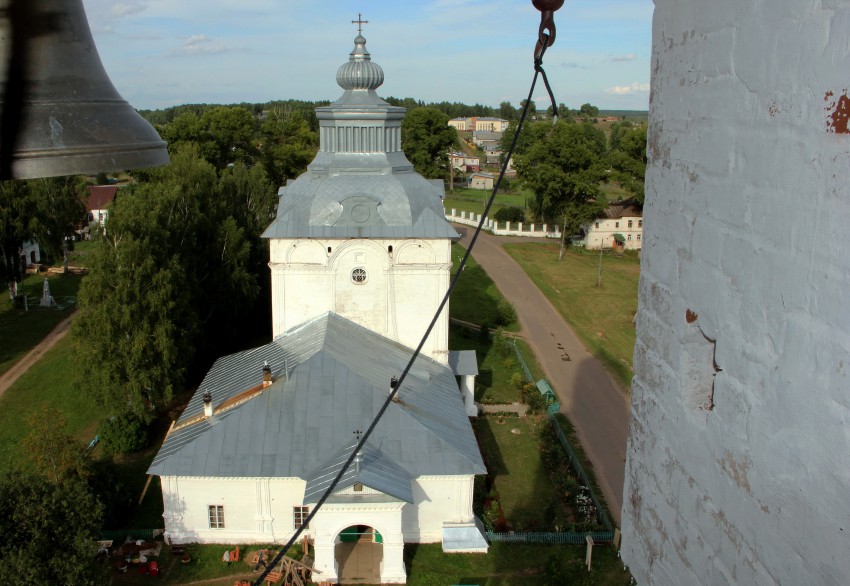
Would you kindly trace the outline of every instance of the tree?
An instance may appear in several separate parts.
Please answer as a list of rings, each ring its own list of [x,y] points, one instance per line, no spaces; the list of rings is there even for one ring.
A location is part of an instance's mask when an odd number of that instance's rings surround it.
[[[499,117],[510,121],[515,119],[517,116],[517,112],[516,110],[509,101],[504,101],[500,103],[499,112]]]
[[[96,585],[109,583],[106,567],[92,562],[97,549],[95,540],[101,531],[102,507],[86,483],[92,475],[91,462],[86,455],[84,445],[65,432],[65,421],[60,412],[50,407],[42,406],[33,411],[27,422],[28,430],[21,447],[26,456],[16,465],[19,470],[0,477],[0,582],[29,585],[43,584]]]
[[[204,158],[217,169],[224,168],[228,163],[243,162],[258,155],[258,150],[254,140],[256,128],[256,119],[250,110],[239,106],[220,106],[207,111],[201,116],[200,122],[203,128],[203,141],[201,145]]]
[[[535,102],[531,99],[529,106],[527,116],[533,120],[536,116],[536,106]],[[527,100],[523,99],[520,103],[519,110],[522,111],[525,107]]]
[[[212,166],[200,158],[196,148],[184,146],[173,153],[171,165],[152,171],[151,182],[131,188],[111,209],[109,231],[95,249],[89,272],[79,291],[80,314],[72,329],[77,351],[77,367],[82,386],[100,403],[115,413],[131,412],[148,422],[156,410],[169,402],[176,389],[182,388],[186,371],[196,351],[209,348],[209,340],[230,339],[246,309],[252,307],[259,291],[258,276],[251,261],[253,245],[245,231],[258,232],[257,225],[270,211],[257,208],[255,224],[246,228],[231,212],[243,198],[250,200],[259,196],[243,194],[243,186],[255,187],[251,180],[229,179],[229,189],[223,190]],[[244,222],[252,215],[248,212],[239,217]],[[255,177],[264,178],[261,169]]]
[[[538,131],[534,141],[524,154],[517,156],[516,165],[517,171],[524,184],[535,192],[535,198],[531,205],[538,218],[564,222],[567,233],[573,233],[583,224],[593,219],[604,208],[605,203],[599,191],[599,182],[602,176],[605,150],[605,138],[603,133],[591,125],[577,125],[558,121],[556,125],[542,124],[543,132]]]
[[[20,251],[22,243],[33,236],[27,224],[27,210],[29,206],[29,187],[27,182],[21,181],[2,181],[0,185],[0,276],[3,282],[10,285],[14,282],[20,282],[23,278],[25,264],[22,260]]]
[[[90,462],[85,454],[85,446],[65,431],[66,421],[60,412],[53,407],[44,405],[33,411],[26,421],[28,432],[23,438],[21,446],[26,458],[21,460],[22,472],[41,477],[51,483],[58,484],[70,479],[86,480],[90,475]]]
[[[584,103],[580,108],[580,114],[586,118],[594,118],[598,117],[600,113],[598,108],[588,103]]]
[[[402,148],[416,171],[428,178],[444,179],[448,177],[448,151],[458,144],[457,130],[448,125],[449,117],[435,108],[416,108],[407,114],[402,124]]]
[[[261,153],[262,160],[273,183],[277,185],[284,185],[287,179],[294,179],[304,172],[316,153],[318,146],[318,134],[311,131],[308,123],[301,115],[288,108],[278,108],[271,111],[261,127],[262,142]]]
[[[612,171],[611,178],[619,182],[627,190],[633,194],[634,199],[642,203],[644,199],[644,183],[647,160],[646,150],[647,146],[647,130],[646,126],[619,128],[617,133],[612,132],[611,142],[612,148],[608,156],[609,164]]]
[[[37,179],[29,181],[33,204],[30,210],[30,230],[42,249],[51,257],[62,256],[64,272],[68,271],[67,244],[67,237],[73,237],[75,228],[85,214],[85,207],[83,200],[87,184],[84,178],[76,176]]]
[[[82,480],[70,478],[54,483],[40,476],[11,473],[0,478],[0,583],[23,585],[62,584],[72,586],[96,586],[110,584],[107,566],[94,559],[97,548],[96,539],[101,528],[101,507]]]

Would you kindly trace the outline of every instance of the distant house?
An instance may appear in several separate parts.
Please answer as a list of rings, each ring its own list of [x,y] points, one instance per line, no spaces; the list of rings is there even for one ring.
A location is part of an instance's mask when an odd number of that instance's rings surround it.
[[[108,185],[106,186],[89,186],[89,196],[86,203],[87,221],[88,224],[97,223],[101,226],[105,224],[108,214],[108,208],[115,200],[118,190],[117,186]]]
[[[466,131],[473,132],[477,131],[504,132],[509,125],[509,121],[503,119],[492,117],[469,117],[467,118],[457,118],[449,120],[448,124],[460,131]]]
[[[41,262],[41,252],[38,243],[34,240],[27,240],[21,244],[20,252],[22,264],[24,267],[37,264]]]
[[[643,223],[642,218],[642,205],[631,199],[611,203],[607,209],[594,221],[583,226],[581,235],[572,239],[573,244],[592,249],[609,248],[625,250],[638,250],[642,248]]]
[[[492,189],[494,185],[494,177],[492,174],[484,173],[473,173],[468,179],[468,187],[472,189],[481,189],[483,190]]]
[[[487,131],[482,130],[473,132],[473,142],[483,150],[487,152],[500,151],[503,132]]]
[[[480,158],[464,154],[465,153],[450,153],[450,159],[452,167],[464,172],[476,172],[480,171]]]

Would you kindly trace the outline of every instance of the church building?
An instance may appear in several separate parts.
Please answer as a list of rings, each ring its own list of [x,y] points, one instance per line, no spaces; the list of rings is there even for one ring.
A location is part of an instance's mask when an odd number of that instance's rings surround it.
[[[273,342],[217,360],[169,433],[148,472],[161,478],[166,536],[174,543],[285,543],[320,499],[391,392],[391,380],[401,374],[441,302],[451,280],[451,243],[459,236],[445,219],[441,199],[443,186],[419,176],[401,150],[401,123],[406,110],[381,100],[375,91],[383,82],[383,70],[372,61],[360,34],[349,59],[337,72],[337,82],[345,91],[334,104],[316,109],[320,125],[320,150],[305,174],[281,188],[277,217],[264,234],[271,245]],[[474,351],[448,351],[448,310],[446,306],[400,390],[353,463],[305,531],[314,544],[316,581],[405,583],[404,543],[442,543],[444,551],[487,552],[487,544],[472,508],[474,476],[487,473],[468,418],[477,414],[473,393],[477,365]]]

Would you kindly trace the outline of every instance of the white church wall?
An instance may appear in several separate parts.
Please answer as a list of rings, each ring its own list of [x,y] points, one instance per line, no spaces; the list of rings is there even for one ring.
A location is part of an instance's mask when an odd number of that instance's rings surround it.
[[[161,477],[163,495],[165,527],[167,536],[175,543],[265,543],[288,539],[294,532],[293,508],[302,504],[305,482],[296,478],[217,478]],[[209,506],[223,506],[224,528],[210,528]]]
[[[331,311],[412,348],[418,344],[440,302],[449,282],[451,266],[451,244],[449,240],[377,240],[361,239],[312,241],[301,239],[272,239],[271,244],[273,331],[274,337],[310,319]],[[443,363],[448,361],[448,309],[445,309],[423,349],[424,353]],[[365,273],[364,280],[355,283],[352,272],[361,268]]]
[[[846,584],[850,571],[850,470],[848,466],[850,410],[850,315],[846,304],[850,283],[850,235],[845,224],[850,214],[848,92],[850,6],[843,1],[655,0],[644,240],[623,516],[622,557],[640,584]]]
[[[406,505],[402,513],[405,541],[415,543],[433,543],[441,541],[443,522],[467,522],[473,520],[472,500],[474,476],[427,476],[417,478],[412,484],[414,499],[417,505]]]

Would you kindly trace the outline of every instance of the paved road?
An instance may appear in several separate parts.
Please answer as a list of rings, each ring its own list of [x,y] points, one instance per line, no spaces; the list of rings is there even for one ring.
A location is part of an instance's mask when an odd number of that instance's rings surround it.
[[[619,527],[623,496],[624,470],[629,410],[627,398],[600,364],[585,348],[557,311],[514,260],[502,249],[503,242],[540,241],[540,239],[500,238],[482,232],[476,242],[472,256],[487,272],[501,292],[516,308],[523,335],[535,354],[548,380],[561,401],[561,412],[569,416],[595,470],[597,479]],[[456,225],[463,237],[459,243],[466,247],[475,229]],[[565,354],[569,356],[569,362],[563,359]]]

